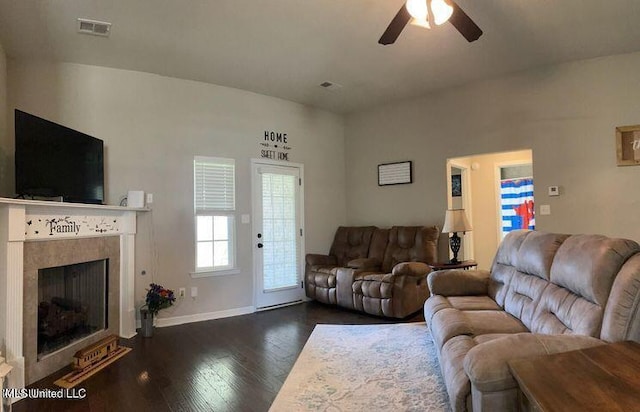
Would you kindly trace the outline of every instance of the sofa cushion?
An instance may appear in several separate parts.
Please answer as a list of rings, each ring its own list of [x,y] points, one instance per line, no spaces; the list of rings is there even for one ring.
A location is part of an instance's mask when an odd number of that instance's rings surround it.
[[[424,305],[423,310],[425,321],[428,327],[431,328],[431,324],[433,316],[442,309],[453,308],[448,299],[449,298],[439,295],[431,295],[427,300]]]
[[[452,411],[457,412],[467,411],[467,399],[470,395],[470,381],[463,367],[464,359],[466,355],[475,345],[472,337],[461,335],[448,340],[440,352],[440,364]]]
[[[447,297],[439,295],[434,295],[425,302],[424,309],[424,317],[428,326],[431,322],[433,315],[439,311],[446,308],[452,308],[460,310],[500,310],[500,309],[496,302],[487,296],[453,296]]]
[[[500,310],[500,308],[495,301],[487,296],[453,296],[446,298],[452,307],[461,310],[465,311],[482,310]]]
[[[451,270],[443,270],[432,272],[428,275],[428,281],[431,292],[436,295],[450,296],[487,295],[490,273],[485,270],[462,270],[455,269]]]
[[[542,292],[547,285],[550,277],[550,272],[555,254],[568,236],[560,234],[528,231],[516,231],[508,234],[500,247],[495,260],[491,275],[490,295],[509,313],[518,318],[531,330],[534,311]]]
[[[535,312],[531,330],[536,333],[553,334],[575,334],[598,337],[600,333],[603,314],[603,308],[575,294],[568,290],[552,284],[549,284],[543,293]]]
[[[451,308],[447,308],[439,311],[432,316],[430,326],[434,341],[440,349],[447,341],[456,336],[463,335],[476,336],[485,334],[506,333],[515,333],[528,332],[528,329],[516,318],[501,310],[479,310],[463,311]]]
[[[568,238],[558,250],[551,269],[551,282],[567,289],[591,302],[604,307],[608,298],[614,278],[624,263],[634,254],[640,252],[639,244],[629,240],[608,238],[600,235],[576,235]]]
[[[418,262],[431,263],[437,261],[437,243],[440,233],[436,226],[427,227],[417,226],[393,226],[388,233],[388,242],[384,253],[384,257],[382,263],[382,271],[385,273],[390,273],[395,265],[402,262]]]
[[[535,275],[521,272],[516,269],[512,275],[508,285],[505,289],[504,300],[504,310],[515,317],[519,319],[531,330],[532,325],[532,320],[536,306],[537,306],[543,291],[548,286],[548,282]]]
[[[463,335],[452,338],[444,345],[440,353],[440,364],[451,406],[453,411],[459,412],[470,410],[470,381],[464,369],[464,359],[469,351],[477,345],[493,340],[501,338],[510,335],[504,334],[489,334],[476,337],[472,337]]]
[[[345,266],[349,261],[360,258],[366,258],[368,254],[372,236],[376,228],[374,226],[356,227],[348,227],[340,226],[337,230],[329,254],[336,257],[338,266]]]
[[[360,279],[353,282],[353,292],[358,295],[359,295],[381,299],[382,298],[392,298],[393,282],[394,276],[391,274],[369,274]]]
[[[446,308],[435,313],[431,319],[430,328],[432,336],[437,348],[443,348],[444,344],[454,337],[464,335],[471,336],[473,333],[473,329],[462,311],[451,308]]]
[[[559,234],[531,231],[525,236],[518,250],[516,261],[513,262],[518,271],[538,277],[545,280],[549,280],[551,267],[555,256],[559,248],[569,236],[564,234]]]
[[[635,255],[624,264],[614,282],[605,311],[600,339],[610,342],[629,340],[640,342],[640,303],[640,255]]]
[[[623,265],[632,255],[640,251],[640,246],[633,241],[609,238],[598,235],[574,235],[565,240],[558,250],[551,269],[550,284],[540,293],[540,302],[537,304],[530,329],[534,332],[553,334],[576,334],[596,337],[600,336],[605,307],[615,278]]]
[[[334,288],[336,285],[336,276],[338,268],[334,267],[328,268],[330,267],[320,267],[316,272],[314,278],[314,284],[317,286]]]
[[[517,318],[501,310],[476,310],[472,311],[463,311],[463,312],[471,326],[474,335],[502,333],[514,333],[527,332],[528,330],[524,324]]]
[[[521,333],[502,337],[498,339],[491,339],[470,349],[464,359],[464,370],[476,389],[485,392],[494,392],[507,390],[516,387],[517,383],[510,372],[508,362],[512,360],[575,350],[605,344],[600,340],[584,336],[557,336],[526,333]]]

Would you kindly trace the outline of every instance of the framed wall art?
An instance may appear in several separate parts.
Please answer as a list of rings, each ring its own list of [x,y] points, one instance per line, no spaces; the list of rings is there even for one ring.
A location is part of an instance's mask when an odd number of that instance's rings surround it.
[[[616,127],[616,143],[617,165],[620,166],[625,166],[640,165],[640,125],[635,125],[633,126],[624,126]]]
[[[406,161],[402,162],[398,162],[381,164],[378,165],[378,185],[380,186],[404,184],[408,184],[412,183],[412,161]]]
[[[451,187],[452,191],[451,196],[454,197],[458,197],[462,196],[462,184],[461,177],[460,173],[455,175],[451,175]]]

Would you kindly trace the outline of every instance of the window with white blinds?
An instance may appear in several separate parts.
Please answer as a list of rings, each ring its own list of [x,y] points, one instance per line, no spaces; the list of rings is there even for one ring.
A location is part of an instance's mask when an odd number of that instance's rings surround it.
[[[196,243],[196,271],[201,272],[230,270],[235,268],[235,163],[234,159],[207,157],[195,157],[194,162],[194,200]]]
[[[200,212],[215,211],[235,211],[235,163],[234,159],[206,157],[197,157],[194,159],[195,203],[195,207],[196,213]]]

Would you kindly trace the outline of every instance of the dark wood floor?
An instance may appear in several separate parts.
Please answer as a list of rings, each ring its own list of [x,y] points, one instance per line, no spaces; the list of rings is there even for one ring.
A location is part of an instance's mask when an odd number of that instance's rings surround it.
[[[312,302],[249,315],[157,329],[153,338],[136,337],[129,340],[122,339],[121,344],[134,348],[132,352],[78,386],[86,389],[87,397],[82,400],[22,400],[14,405],[14,412],[34,411],[267,411],[287,376],[315,325],[320,323],[353,324],[391,323],[396,321],[373,317]],[[66,369],[32,385],[33,388],[56,388],[52,382],[70,370]],[[402,322],[424,320],[419,314]]]

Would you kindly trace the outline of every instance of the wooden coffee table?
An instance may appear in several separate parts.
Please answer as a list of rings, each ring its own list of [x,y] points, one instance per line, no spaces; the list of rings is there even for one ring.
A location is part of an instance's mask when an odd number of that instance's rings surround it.
[[[542,411],[640,411],[640,344],[633,342],[620,342],[587,349],[511,361],[509,365],[512,373],[519,385],[521,391],[520,398],[521,410]]]

